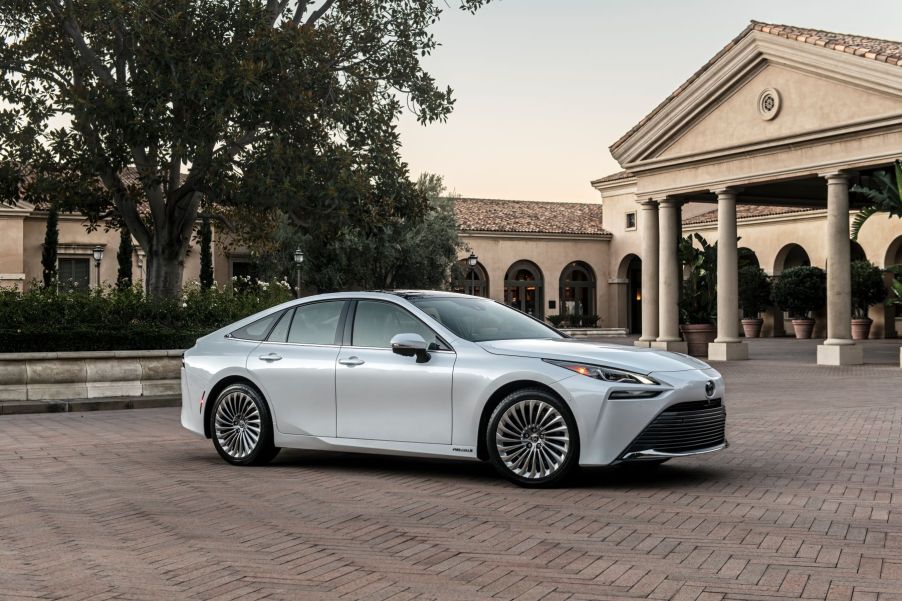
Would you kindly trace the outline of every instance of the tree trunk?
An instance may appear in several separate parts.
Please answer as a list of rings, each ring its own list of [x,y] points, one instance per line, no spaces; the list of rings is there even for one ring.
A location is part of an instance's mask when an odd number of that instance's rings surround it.
[[[174,253],[168,249],[161,249],[158,244],[154,244],[147,256],[147,295],[173,298],[178,297],[181,291],[184,264],[183,259],[184,253]]]

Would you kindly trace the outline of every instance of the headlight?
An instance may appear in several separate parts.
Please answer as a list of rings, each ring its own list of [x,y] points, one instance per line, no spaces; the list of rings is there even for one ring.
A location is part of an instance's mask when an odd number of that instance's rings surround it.
[[[607,382],[622,384],[634,384],[659,385],[659,382],[645,375],[604,366],[548,359],[542,359],[546,362],[564,368],[582,375],[590,377]]]

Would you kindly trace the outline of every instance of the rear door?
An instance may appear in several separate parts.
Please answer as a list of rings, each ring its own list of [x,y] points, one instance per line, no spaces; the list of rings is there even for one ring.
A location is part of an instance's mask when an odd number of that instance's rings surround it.
[[[338,422],[337,433],[338,437],[394,441],[450,444],[452,431],[452,376],[456,355],[428,326],[398,304],[379,300],[358,300],[351,327],[350,344],[341,348],[336,371],[336,389]],[[400,333],[417,333],[434,346],[429,361],[417,364],[415,357],[405,357],[392,353],[390,339]]]
[[[274,407],[276,427],[282,433],[334,437],[336,433],[335,369],[340,347],[340,334],[347,304],[344,300],[332,300],[304,304],[288,311],[275,326],[266,341],[260,344],[248,358],[248,368],[255,373]]]

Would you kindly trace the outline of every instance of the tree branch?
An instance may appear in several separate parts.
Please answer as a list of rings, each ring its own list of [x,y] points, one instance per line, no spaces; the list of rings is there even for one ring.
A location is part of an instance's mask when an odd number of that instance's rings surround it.
[[[61,18],[63,30],[72,41],[78,51],[79,59],[103,82],[111,86],[115,86],[115,80],[100,58],[87,43],[74,16],[71,2],[67,2],[68,14],[64,11],[63,7],[54,3],[50,8]]]
[[[305,22],[303,27],[312,27],[331,7],[334,4],[335,0],[325,0],[323,4],[319,9],[315,10]],[[302,16],[296,15],[299,19],[294,23],[297,24]]]

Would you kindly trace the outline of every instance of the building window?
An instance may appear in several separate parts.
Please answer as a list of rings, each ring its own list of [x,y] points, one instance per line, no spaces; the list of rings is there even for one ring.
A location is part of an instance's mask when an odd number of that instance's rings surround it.
[[[560,278],[560,300],[561,304],[560,313],[573,317],[573,321],[588,321],[582,318],[595,315],[596,282],[594,274],[590,266],[583,262],[576,261],[567,265],[562,272]]]
[[[455,270],[455,278],[453,288],[454,292],[487,298],[489,296],[488,277],[485,268],[481,263],[477,263],[474,268],[470,268],[466,259],[462,259],[459,263],[459,268]]]
[[[259,269],[257,264],[248,258],[233,258],[230,263],[231,269],[231,274],[233,286],[237,289],[242,290],[250,285],[254,285],[258,282],[259,276]]]
[[[529,261],[519,261],[510,267],[505,277],[505,303],[523,312],[540,319],[544,318],[543,293],[543,278],[538,266]]]
[[[637,226],[637,216],[636,212],[630,212],[626,214],[626,230],[635,230]]]
[[[90,291],[90,275],[91,259],[87,258],[58,258],[58,276],[59,286],[61,290],[82,291],[86,293]]]

